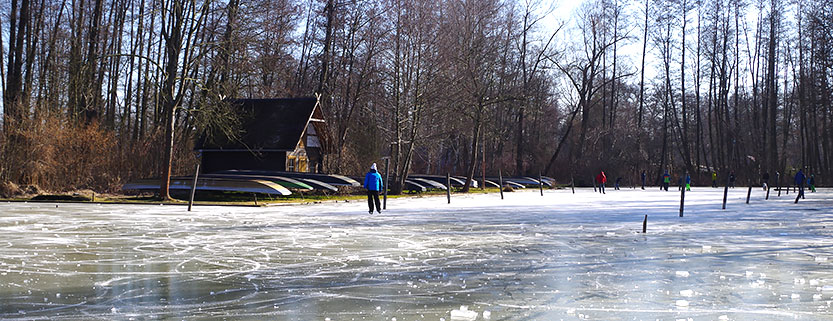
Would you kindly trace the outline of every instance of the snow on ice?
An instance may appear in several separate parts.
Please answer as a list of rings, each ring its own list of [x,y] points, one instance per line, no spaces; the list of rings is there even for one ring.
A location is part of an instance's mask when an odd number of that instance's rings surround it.
[[[192,213],[179,206],[113,205],[17,203],[0,203],[0,319],[180,319],[185,318],[271,320],[606,320],[610,319],[689,320],[833,320],[833,261],[833,190],[822,189],[796,204],[787,195],[764,201],[765,192],[755,189],[750,205],[745,204],[746,188],[731,189],[727,210],[721,210],[722,189],[696,188],[686,194],[685,217],[679,218],[679,193],[625,189],[601,195],[589,189],[545,191],[544,198],[536,191],[508,193],[502,201],[498,195],[453,195],[451,205],[442,197],[419,197],[388,200],[388,212],[368,216],[364,202],[256,208],[196,207]],[[648,215],[647,234],[641,234],[643,215]]]

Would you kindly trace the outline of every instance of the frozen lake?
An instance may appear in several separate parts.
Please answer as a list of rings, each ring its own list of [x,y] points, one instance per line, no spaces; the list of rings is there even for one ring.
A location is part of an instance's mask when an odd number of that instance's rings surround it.
[[[190,213],[182,206],[100,205],[29,203],[1,203],[0,215],[0,319],[76,319],[128,320],[132,319],[369,320],[697,320],[833,320],[833,190],[823,189],[795,205],[793,193],[765,201],[761,189],[753,190],[751,205],[744,204],[747,188],[731,189],[727,210],[721,210],[722,190],[700,187],[686,194],[686,217],[678,218],[679,192],[622,189],[601,196],[588,189],[557,191],[508,193],[502,202],[497,194],[454,196],[449,206],[443,196],[388,200],[388,212],[369,216],[365,202],[258,208],[198,207]],[[643,215],[648,214],[648,234],[641,234]]]

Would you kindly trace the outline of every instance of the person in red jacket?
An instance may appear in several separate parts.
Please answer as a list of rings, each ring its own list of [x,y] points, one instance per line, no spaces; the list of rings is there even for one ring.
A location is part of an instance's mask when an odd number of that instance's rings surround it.
[[[596,176],[596,180],[599,186],[599,191],[604,194],[605,194],[604,186],[605,186],[606,181],[606,177],[604,172],[602,171]]]

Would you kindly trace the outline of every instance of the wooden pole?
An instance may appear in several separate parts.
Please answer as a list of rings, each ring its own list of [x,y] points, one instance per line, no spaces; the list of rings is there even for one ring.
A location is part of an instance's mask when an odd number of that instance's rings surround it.
[[[447,198],[448,204],[450,204],[451,198],[451,191],[452,187],[450,181],[450,175],[448,172],[446,176],[447,190]]]
[[[574,179],[571,175],[571,185],[572,193],[575,194],[575,190]]]
[[[767,181],[766,190],[766,195],[765,200],[768,200],[769,198],[770,190],[771,188],[769,183]]]
[[[502,174],[502,170],[499,169],[499,188],[501,199],[502,200],[504,199],[503,186]]]
[[[384,192],[383,201],[383,209],[387,210],[386,209],[386,204],[389,186],[389,166],[390,158],[388,157],[386,158],[385,159],[385,170],[386,168],[385,175],[385,185],[383,188]]]
[[[729,183],[728,174],[727,177],[725,186],[724,191],[724,192],[722,209],[725,210],[726,208],[727,197],[728,193]]]
[[[686,188],[681,188],[681,199],[680,204],[679,217],[683,217],[684,215],[684,204]]]
[[[195,195],[196,186],[198,179],[200,165],[199,162],[196,166],[196,168],[193,181],[192,180],[192,184],[191,191],[188,206],[188,211],[190,212],[192,208],[193,202]]]
[[[539,187],[540,195],[543,196],[543,183],[542,176],[539,171]]]
[[[748,190],[748,192],[746,200],[746,204],[749,204],[750,199],[751,195],[752,187],[752,183],[750,179],[748,185],[749,185]]]
[[[647,215],[644,216],[642,231],[643,234],[646,233],[647,227]]]
[[[254,205],[258,206],[256,205],[258,205],[257,198],[257,194],[255,193],[253,193]]]

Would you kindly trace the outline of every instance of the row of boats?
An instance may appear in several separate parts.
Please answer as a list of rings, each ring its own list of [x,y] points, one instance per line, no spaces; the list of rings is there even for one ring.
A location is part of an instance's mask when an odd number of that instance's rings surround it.
[[[363,177],[351,177],[335,174],[242,170],[228,170],[214,173],[198,175],[196,183],[196,191],[231,192],[244,192],[286,196],[298,193],[313,191],[321,191],[327,193],[337,192],[341,189],[357,188],[362,186]],[[411,174],[405,181],[404,190],[416,193],[437,190],[448,190],[447,176],[419,174]],[[554,179],[544,176],[540,180],[532,177],[503,177],[503,186],[510,186],[514,188],[523,188],[542,185],[550,188],[554,183]],[[126,183],[122,189],[128,191],[158,191],[160,187],[160,179],[142,179]],[[194,182],[194,176],[180,176],[171,178],[170,190],[190,190]],[[466,177],[452,176],[448,178],[452,188],[460,188],[465,185]],[[485,183],[487,187],[499,187],[500,177],[486,177]],[[476,188],[481,184],[480,179],[476,179],[471,182],[471,187]]]

